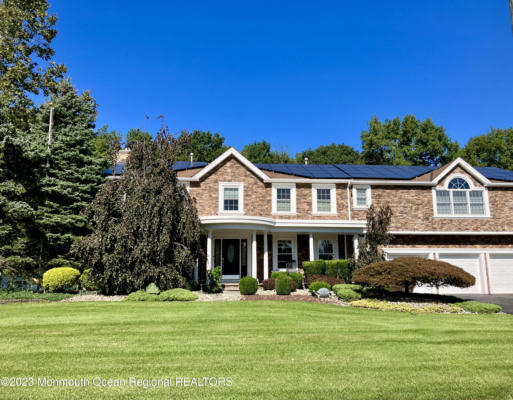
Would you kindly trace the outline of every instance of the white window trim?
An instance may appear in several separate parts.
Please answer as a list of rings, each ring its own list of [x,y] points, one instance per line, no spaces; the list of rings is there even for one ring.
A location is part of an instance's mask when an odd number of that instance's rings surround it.
[[[320,247],[319,245],[321,240],[331,240],[333,245],[333,259],[339,259],[340,257],[340,250],[338,244],[338,235],[336,234],[315,234],[314,237],[314,259],[316,260],[320,260],[319,255],[320,255],[319,251]]]
[[[336,202],[336,184],[312,184],[312,215],[316,215],[320,216],[325,215],[333,215],[333,216],[337,215]],[[317,211],[317,189],[330,189],[331,210],[328,212]]]
[[[219,182],[219,192],[218,196],[219,200],[219,213],[224,215],[229,214],[238,214],[236,215],[244,214],[244,184],[241,182]],[[239,210],[237,211],[230,210],[226,211],[224,209],[224,188],[237,188],[239,196]]]
[[[353,193],[353,209],[360,210],[369,208],[372,202],[371,199],[371,186],[369,185],[354,185],[352,189]],[[363,206],[357,204],[357,189],[365,189],[366,191],[366,204],[367,205]]]
[[[452,174],[445,180],[445,184],[440,187],[433,187],[432,191],[434,218],[455,219],[462,218],[469,219],[490,218],[490,212],[488,194],[487,188],[483,187],[476,187],[470,178],[462,174]],[[454,212],[453,191],[460,189],[450,189],[448,188],[450,181],[455,178],[463,178],[469,185],[470,189],[463,189],[459,191],[467,191],[467,202],[469,209],[469,214],[461,214],[455,215]],[[470,214],[470,201],[468,191],[483,191],[483,200],[484,214],[480,215]],[[438,214],[436,192],[440,190],[449,191],[450,200],[451,214]]]
[[[293,235],[284,235],[282,236],[278,234],[273,234],[273,266],[272,271],[286,271],[286,268],[278,268],[278,240],[290,240],[292,243],[292,259],[296,261],[296,270],[298,267],[298,263],[297,240],[297,236]]]
[[[272,183],[272,215],[296,215],[296,183]],[[277,189],[290,189],[291,200],[290,207],[290,211],[277,211]]]

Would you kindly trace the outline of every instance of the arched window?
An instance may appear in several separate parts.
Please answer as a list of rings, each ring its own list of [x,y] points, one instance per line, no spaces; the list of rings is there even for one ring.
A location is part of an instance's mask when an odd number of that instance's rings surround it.
[[[448,189],[470,189],[470,185],[469,184],[465,179],[461,178],[458,177],[451,180],[448,185]]]
[[[455,177],[448,182],[447,189],[436,189],[436,215],[441,216],[485,216],[486,212],[484,200],[485,191],[482,189],[471,189],[471,186],[467,180],[461,177]]]

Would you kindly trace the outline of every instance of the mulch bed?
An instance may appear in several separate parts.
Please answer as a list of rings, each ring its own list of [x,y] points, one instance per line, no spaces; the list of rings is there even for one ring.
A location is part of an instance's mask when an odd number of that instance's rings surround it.
[[[322,303],[336,303],[336,299],[334,298],[321,299],[314,296],[306,295],[248,295],[243,297],[243,300],[267,300],[290,301],[303,302]]]

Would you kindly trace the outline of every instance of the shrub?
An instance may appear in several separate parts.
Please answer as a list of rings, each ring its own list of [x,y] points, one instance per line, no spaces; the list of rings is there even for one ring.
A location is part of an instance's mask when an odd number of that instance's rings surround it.
[[[301,289],[303,286],[303,276],[301,273],[297,272],[291,272],[293,273],[289,273],[289,275],[293,280],[296,284],[296,288],[297,288]]]
[[[308,278],[308,282],[309,286],[312,282],[321,281],[329,283],[330,285],[331,286],[345,283],[345,281],[344,280],[339,278],[329,277],[325,275],[313,275]]]
[[[436,287],[449,286],[454,286],[463,288],[472,286],[475,282],[475,277],[460,268],[445,262],[415,257],[401,257],[393,260],[377,262],[369,265],[358,270],[353,274],[353,281],[361,284],[380,288],[384,288],[392,286],[402,286],[407,294],[410,288],[418,284]]]
[[[349,289],[359,293],[362,293],[364,288],[360,285],[356,284],[337,284],[332,286],[332,290],[336,292],[337,290],[344,289]]]
[[[200,287],[199,283],[194,280],[190,280],[186,282],[185,289],[191,291],[197,291],[201,288]]]
[[[79,279],[83,288],[90,291],[95,291],[100,289],[100,288],[97,282],[92,278],[91,273],[92,269],[88,268],[83,271]]]
[[[174,289],[168,290],[160,293],[160,295],[156,296],[158,301],[194,301],[198,299],[198,295],[188,290],[181,288],[176,288]]]
[[[339,259],[333,260],[326,261],[326,266],[325,275],[329,277],[338,278],[344,279],[346,281],[350,280],[349,265],[348,260]]]
[[[240,279],[239,284],[240,295],[252,295],[256,293],[258,289],[258,280],[252,277],[247,276]]]
[[[326,288],[329,290],[331,290],[331,286],[329,283],[322,281],[316,281],[309,285],[309,289],[310,293],[315,294],[313,293],[317,291],[321,288]]]
[[[223,288],[221,284],[221,267],[218,266],[207,272],[208,280],[208,284],[207,291],[210,293],[219,293],[223,292]]]
[[[275,286],[276,294],[279,295],[288,295],[291,293],[292,289],[292,278],[288,276],[283,276],[275,280]]]
[[[295,280],[293,279],[292,278],[291,287],[291,292],[295,292],[297,289],[297,284]]]
[[[326,261],[324,260],[316,260],[314,261],[304,261],[302,264],[305,275],[307,279],[311,276],[314,275],[324,275],[326,270]]]
[[[146,291],[147,293],[153,295],[157,295],[161,292],[155,283],[151,283],[147,286]]]
[[[145,290],[140,290],[129,294],[124,300],[127,301],[158,301],[158,296],[147,293]]]
[[[70,290],[76,285],[80,275],[80,272],[76,269],[69,267],[59,267],[50,269],[43,274],[43,287],[50,292],[57,292],[61,291]]]
[[[475,301],[464,301],[460,302],[454,303],[455,305],[460,307],[464,310],[469,312],[481,314],[485,314],[498,313],[502,311],[502,309],[499,305],[486,303]]]
[[[263,281],[262,284],[264,290],[274,290],[275,288],[275,280],[274,278],[270,278]]]
[[[347,288],[342,288],[335,291],[336,294],[339,299],[346,302],[349,302],[361,299],[361,294],[351,289]]]
[[[271,278],[276,279],[283,277],[285,277],[289,276],[289,273],[284,271],[275,271],[271,273]]]

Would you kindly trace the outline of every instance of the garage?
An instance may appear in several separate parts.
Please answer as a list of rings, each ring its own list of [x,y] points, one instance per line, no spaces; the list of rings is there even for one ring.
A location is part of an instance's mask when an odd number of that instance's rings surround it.
[[[471,274],[476,278],[476,284],[468,288],[446,287],[440,288],[440,294],[464,294],[487,293],[484,286],[483,277],[484,278],[482,260],[481,254],[448,254],[440,253],[438,255],[438,259],[459,267]]]
[[[506,293],[513,293],[513,254],[496,254],[490,253],[488,267],[489,272],[490,288],[491,293],[497,294]]]

